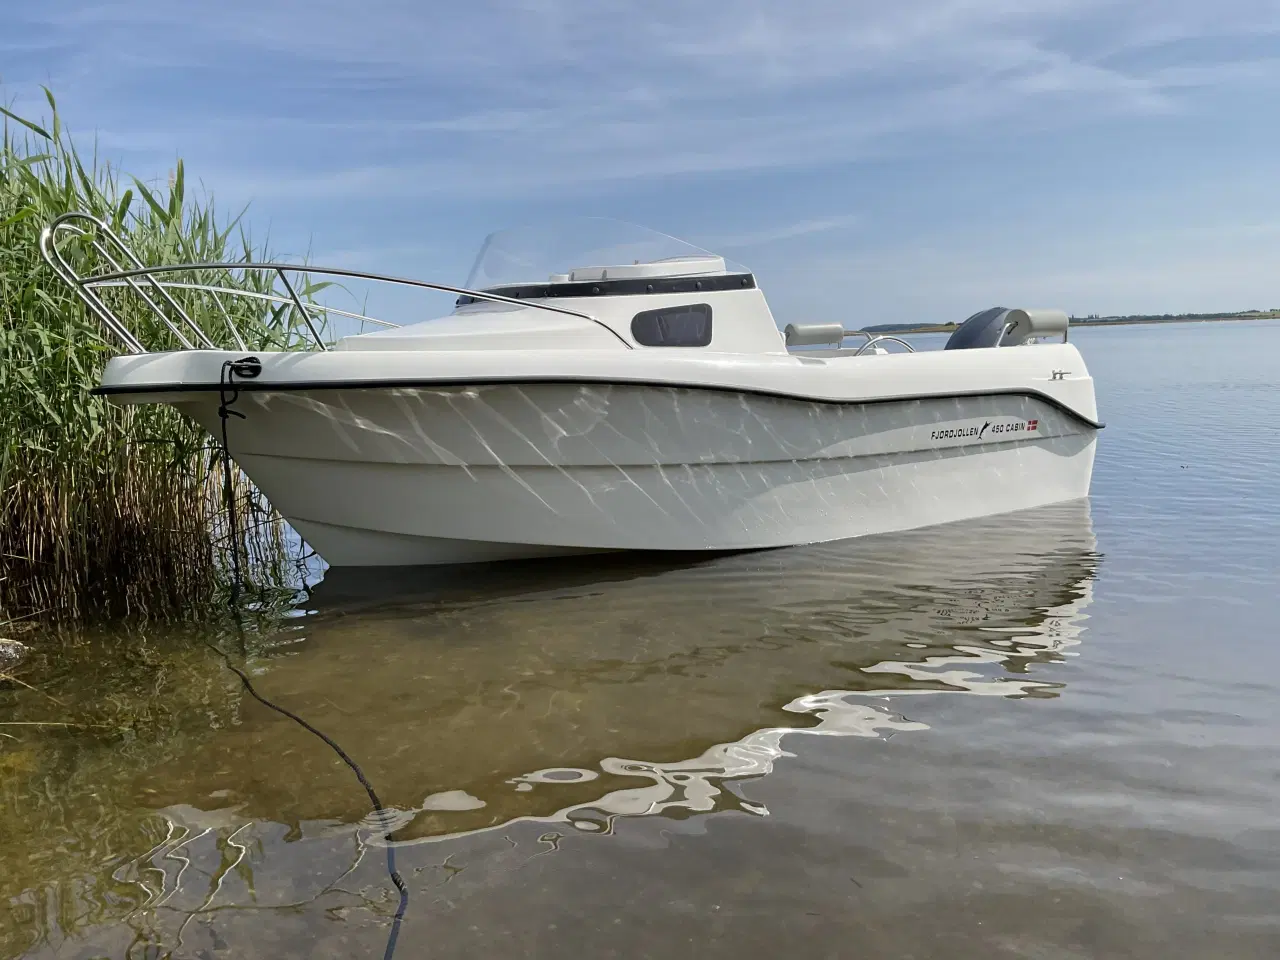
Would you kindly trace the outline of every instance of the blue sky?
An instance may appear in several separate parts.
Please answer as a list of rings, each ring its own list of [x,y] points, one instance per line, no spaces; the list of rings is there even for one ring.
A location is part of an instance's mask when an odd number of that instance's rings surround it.
[[[756,270],[780,322],[819,318],[861,323],[958,319],[991,304],[1059,306],[1079,314],[1280,307],[1280,4],[1273,0],[826,0],[704,3],[537,0],[453,3],[321,0],[64,2],[10,5],[0,18],[0,98],[31,116],[43,112],[42,83],[52,86],[72,131],[141,176],[163,179],[177,157],[229,208],[249,204],[248,222],[282,254],[309,252],[313,261],[461,283],[479,242],[490,230],[549,217],[582,214],[634,220],[724,253]]]

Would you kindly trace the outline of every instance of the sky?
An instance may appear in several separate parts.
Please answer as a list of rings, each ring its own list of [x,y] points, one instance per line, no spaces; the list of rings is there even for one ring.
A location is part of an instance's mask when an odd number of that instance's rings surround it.
[[[780,323],[842,320],[846,325],[957,320],[993,305],[1061,307],[1077,315],[1280,308],[1280,0],[789,0],[709,3],[603,0],[358,0],[229,0],[9,3],[0,12],[0,101],[29,117],[47,114],[41,84],[51,87],[72,134],[143,179],[164,180],[178,157],[225,210],[238,211],[276,255],[461,284],[486,233],[503,227],[583,214],[637,222],[724,254],[754,270]]]

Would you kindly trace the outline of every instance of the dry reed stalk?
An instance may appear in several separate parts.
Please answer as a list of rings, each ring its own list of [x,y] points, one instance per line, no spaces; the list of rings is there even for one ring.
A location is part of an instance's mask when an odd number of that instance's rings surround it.
[[[240,530],[226,530],[218,468],[209,437],[196,425],[166,407],[122,408],[90,395],[106,360],[118,350],[41,258],[38,247],[39,230],[57,216],[72,209],[88,212],[110,224],[147,263],[261,260],[237,219],[219,219],[211,200],[186,197],[180,160],[166,189],[154,188],[132,177],[127,189],[112,166],[80,155],[63,130],[50,94],[51,123],[44,127],[0,107],[5,118],[0,153],[0,622],[37,613],[60,620],[93,617],[203,617],[225,588],[226,550],[233,536],[258,575],[269,577],[285,568],[283,529],[237,471]],[[229,306],[249,342],[276,349],[294,342],[296,320],[287,311],[246,301]],[[114,305],[144,341],[160,349],[173,346],[169,332],[138,303],[121,296]],[[216,341],[227,337],[222,309],[195,292],[183,306]],[[264,292],[260,276],[242,275],[218,279]],[[71,256],[91,256],[83,244]]]

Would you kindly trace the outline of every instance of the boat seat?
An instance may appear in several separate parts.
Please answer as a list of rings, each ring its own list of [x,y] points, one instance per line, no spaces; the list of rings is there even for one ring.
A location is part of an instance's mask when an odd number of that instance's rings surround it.
[[[824,324],[788,324],[785,329],[785,342],[788,347],[794,346],[839,345],[843,340],[845,335],[843,324],[837,323],[826,323]]]

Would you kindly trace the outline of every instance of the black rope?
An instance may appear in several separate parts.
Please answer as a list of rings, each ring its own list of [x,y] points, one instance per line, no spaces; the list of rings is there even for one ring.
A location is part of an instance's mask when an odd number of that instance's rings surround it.
[[[238,609],[241,574],[237,536],[237,520],[231,463],[227,438],[227,422],[231,415],[245,420],[245,415],[230,408],[238,399],[240,392],[234,378],[252,379],[261,373],[261,364],[255,356],[223,362],[219,387],[223,471],[226,505],[231,534],[233,580],[230,602],[238,632],[243,630]],[[221,657],[227,667],[238,676],[246,691],[264,706],[290,719],[328,745],[352,771],[367,794],[380,824],[387,826],[386,811],[374,788],[358,765],[336,741],[298,715],[261,695],[255,688],[246,673],[236,666],[225,652],[207,639],[203,638],[205,644]],[[399,902],[384,951],[384,960],[391,960],[394,954],[401,926],[408,904],[408,889],[396,867],[395,850],[388,831],[384,835],[388,875],[399,893]]]
[[[239,397],[239,389],[233,379],[238,372],[241,376],[256,377],[262,368],[256,357],[248,357],[241,360],[228,360],[222,364],[219,383],[219,403],[218,412],[221,424],[221,440],[225,499],[231,548],[233,574],[230,602],[234,611],[238,603],[241,582],[236,505],[232,470],[227,431],[228,420],[231,415],[244,420],[246,414],[230,409]]]
[[[211,643],[204,641],[220,655],[227,667],[238,676],[246,691],[255,699],[268,708],[290,719],[327,744],[354,773],[367,794],[381,824],[386,825],[385,809],[373,786],[368,780],[359,766],[336,741],[295,713],[269,700],[257,691],[247,675],[239,668],[233,664],[226,653]],[[407,909],[409,895],[407,887],[396,866],[395,849],[391,843],[388,834],[384,834],[388,875],[399,893],[399,903],[383,954],[384,960],[391,960],[394,954],[403,918]]]

